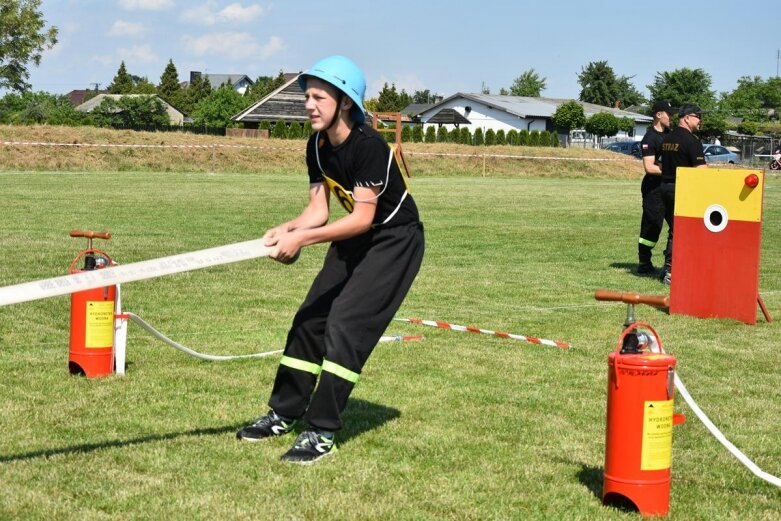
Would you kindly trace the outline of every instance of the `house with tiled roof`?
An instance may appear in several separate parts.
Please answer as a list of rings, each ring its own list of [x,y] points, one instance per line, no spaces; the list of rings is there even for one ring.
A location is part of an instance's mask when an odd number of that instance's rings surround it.
[[[220,74],[204,73],[197,71],[191,71],[189,81],[182,82],[181,86],[185,88],[194,81],[196,77],[202,77],[207,78],[212,89],[217,89],[227,82],[239,93],[243,94],[251,87],[254,82],[245,74]]]

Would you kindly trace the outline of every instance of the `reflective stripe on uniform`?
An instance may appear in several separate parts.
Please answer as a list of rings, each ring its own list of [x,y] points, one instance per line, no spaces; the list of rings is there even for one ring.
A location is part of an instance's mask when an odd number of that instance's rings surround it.
[[[279,364],[295,369],[310,373],[315,375],[319,375],[322,369],[319,365],[309,362],[286,356],[282,356]]]
[[[652,248],[658,243],[644,239],[642,237],[640,237],[638,243]]]
[[[359,380],[359,374],[348,369],[344,367],[324,359],[322,366],[323,371],[326,371],[331,373],[354,384]]]

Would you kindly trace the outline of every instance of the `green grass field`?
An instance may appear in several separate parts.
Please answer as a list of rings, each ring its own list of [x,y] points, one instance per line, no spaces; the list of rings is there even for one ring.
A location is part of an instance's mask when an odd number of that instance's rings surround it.
[[[278,358],[217,363],[199,361],[166,346],[130,324],[127,376],[91,379],[68,375],[69,297],[61,297],[0,308],[0,519],[498,519],[637,519],[637,515],[600,505],[604,451],[607,354],[614,349],[626,312],[623,304],[594,302],[593,291],[600,288],[662,295],[668,289],[655,280],[633,276],[639,220],[639,179],[419,177],[412,184],[427,230],[427,253],[422,270],[398,316],[434,319],[574,343],[572,351],[394,322],[387,334],[424,334],[424,341],[378,345],[347,407],[338,455],[310,468],[278,462],[293,438],[244,445],[235,440],[234,431],[265,410]],[[121,264],[257,238],[266,228],[294,215],[306,201],[306,179],[299,174],[69,173],[0,171],[0,286],[61,275],[86,241],[68,238],[70,228],[109,230],[115,237],[103,247]],[[781,308],[781,181],[773,176],[766,185],[760,290],[775,322],[750,326],[727,320],[702,320],[638,306],[636,315],[656,327],[667,350],[678,357],[679,374],[696,400],[726,436],[767,472],[781,476],[779,334]],[[322,260],[324,246],[308,247],[297,264],[285,267],[266,258],[123,285],[124,305],[181,344],[212,354],[244,354],[281,348],[294,313]],[[670,520],[781,519],[781,490],[754,477],[716,442],[679,398],[675,411],[687,413],[687,423],[674,429]]]

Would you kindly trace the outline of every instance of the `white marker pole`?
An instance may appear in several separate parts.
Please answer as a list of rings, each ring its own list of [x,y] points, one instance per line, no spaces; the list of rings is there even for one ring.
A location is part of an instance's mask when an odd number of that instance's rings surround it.
[[[9,286],[0,288],[0,307],[7,305],[42,299],[102,287],[146,279],[267,256],[271,253],[272,249],[264,245],[264,239],[256,239],[192,252],[89,271]]]

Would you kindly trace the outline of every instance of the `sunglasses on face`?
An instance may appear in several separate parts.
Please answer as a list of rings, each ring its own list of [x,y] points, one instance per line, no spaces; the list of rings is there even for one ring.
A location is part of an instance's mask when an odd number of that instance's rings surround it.
[[[697,114],[696,114],[692,113],[694,114],[690,114],[688,115],[696,118],[699,120],[701,120],[701,115]]]

